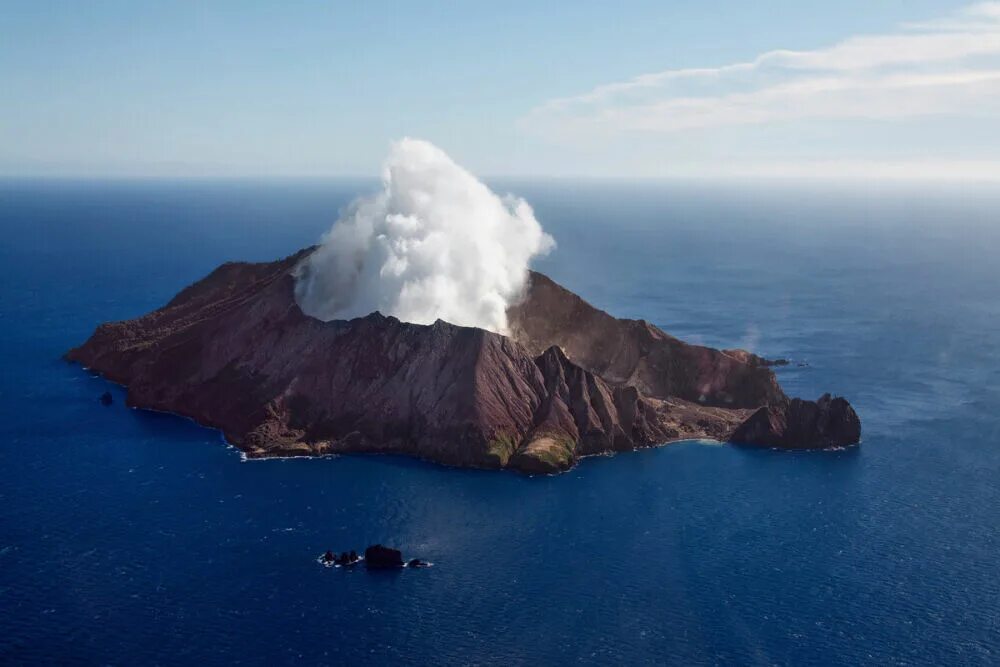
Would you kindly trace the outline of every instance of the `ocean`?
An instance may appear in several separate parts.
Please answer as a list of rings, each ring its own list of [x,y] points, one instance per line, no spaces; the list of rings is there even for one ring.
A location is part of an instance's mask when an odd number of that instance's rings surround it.
[[[124,408],[124,391],[60,359],[102,321],[135,317],[154,308],[225,260],[272,260],[315,242],[351,198],[374,187],[363,181],[11,181],[0,185],[0,663],[121,664],[678,664],[683,665],[998,664],[1000,656],[1000,192],[985,187],[591,182],[496,183],[527,198],[559,247],[535,266],[615,316],[643,318],[688,341],[790,359],[777,373],[787,393],[812,399],[827,391],[848,397],[863,420],[862,446],[840,452],[788,453],[693,442],[584,461],[567,474],[551,477],[453,469],[399,457],[366,456],[245,462],[214,432],[177,417]],[[434,563],[433,569],[380,572],[322,568],[315,559],[323,550],[361,549],[377,541]],[[110,408],[97,402],[104,390],[116,397]]]

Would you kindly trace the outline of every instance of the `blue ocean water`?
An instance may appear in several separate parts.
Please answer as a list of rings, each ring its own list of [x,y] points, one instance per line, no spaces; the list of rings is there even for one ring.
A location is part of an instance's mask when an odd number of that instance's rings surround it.
[[[586,461],[564,476],[548,477],[451,469],[391,456],[245,462],[213,432],[176,417],[125,409],[119,388],[109,409],[96,400],[110,385],[59,359],[103,320],[133,317],[158,306],[224,259],[271,260],[314,242],[351,197],[371,186],[360,182],[8,182],[0,191],[0,663],[325,664],[995,664],[1000,662],[1000,266],[1000,193],[984,190],[555,183],[508,185],[527,197],[560,246],[538,268],[616,315],[644,318],[687,340],[723,347],[742,346],[797,362],[777,372],[788,393],[814,398],[826,390],[849,397],[863,419],[863,446],[849,451],[793,454],[693,443]],[[313,560],[322,550],[360,548],[379,540],[437,564],[429,570],[376,573],[324,569]]]

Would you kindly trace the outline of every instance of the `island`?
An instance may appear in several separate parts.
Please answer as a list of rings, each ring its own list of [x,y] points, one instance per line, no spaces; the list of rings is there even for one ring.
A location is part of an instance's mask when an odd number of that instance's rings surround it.
[[[248,457],[318,456],[345,453],[395,453],[455,466],[552,473],[568,470],[581,458],[694,439],[707,439],[783,449],[823,449],[851,446],[860,442],[860,420],[847,400],[824,395],[816,401],[788,398],[780,387],[768,361],[746,350],[719,350],[683,342],[643,320],[616,319],[540,273],[530,272],[524,297],[508,309],[509,335],[439,321],[424,326],[376,313],[350,320],[321,321],[305,314],[296,303],[294,270],[316,248],[307,248],[281,260],[264,263],[229,262],[180,292],[167,305],[137,319],[101,324],[86,342],[68,352],[65,357],[127,388],[127,406],[176,413],[218,430]]]

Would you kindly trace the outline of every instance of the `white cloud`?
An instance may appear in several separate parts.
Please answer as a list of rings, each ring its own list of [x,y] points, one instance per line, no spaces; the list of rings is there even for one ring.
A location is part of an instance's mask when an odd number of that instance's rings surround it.
[[[775,50],[761,54],[752,61],[711,68],[676,69],[641,75],[627,81],[603,85],[578,96],[552,100],[533,110],[523,121],[530,128],[558,136],[580,137],[632,133],[668,134],[699,128],[757,125],[807,119],[886,119],[936,115],[994,117],[1000,112],[1000,2],[984,2],[934,21],[906,24],[893,34],[854,36],[829,47],[806,51]]]
[[[772,161],[757,163],[738,163],[716,166],[710,171],[699,175],[714,178],[798,180],[837,180],[866,182],[870,183],[891,181],[912,182],[932,181],[936,183],[972,183],[995,184],[1000,183],[1000,160],[960,160],[938,159],[875,160],[828,159],[804,161]],[[688,174],[697,177],[698,173]]]

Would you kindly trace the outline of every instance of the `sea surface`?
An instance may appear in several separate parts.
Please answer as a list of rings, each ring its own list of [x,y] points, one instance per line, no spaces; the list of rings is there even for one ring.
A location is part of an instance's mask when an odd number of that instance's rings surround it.
[[[585,461],[555,478],[455,469],[385,455],[244,462],[215,432],[176,417],[124,408],[124,391],[60,359],[102,321],[143,315],[226,259],[270,260],[315,242],[351,198],[374,187],[370,182],[277,181],[133,182],[5,181],[0,193],[0,663],[175,664],[680,664],[824,665],[829,664],[1000,664],[1000,193],[985,188],[584,183],[496,183],[527,197],[559,246],[536,267],[615,315],[643,318],[686,340],[791,359],[777,374],[788,393],[814,399],[827,390],[850,398],[863,420],[863,445],[851,450],[798,454],[692,442]],[[324,549],[358,549],[380,541],[436,564],[432,569],[373,573],[322,568],[314,560]],[[116,401],[105,409],[96,399],[108,389]]]

